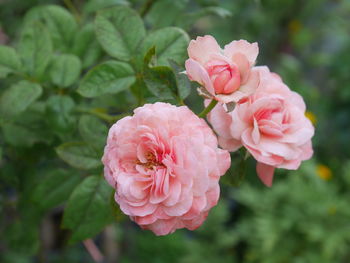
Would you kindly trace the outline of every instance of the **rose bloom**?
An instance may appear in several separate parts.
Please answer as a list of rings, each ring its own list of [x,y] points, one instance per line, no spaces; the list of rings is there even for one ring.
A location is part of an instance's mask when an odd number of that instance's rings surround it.
[[[219,137],[219,144],[225,149],[231,151],[235,151],[243,145],[257,161],[257,171],[258,175],[265,185],[272,186],[273,174],[275,168],[282,168],[294,170],[298,168],[303,160],[310,159],[313,153],[311,139],[314,134],[314,128],[309,120],[305,115],[305,103],[300,95],[292,91],[285,85],[277,74],[269,72],[268,67],[258,67],[260,78],[260,83],[256,92],[252,95],[239,101],[233,111],[228,113],[222,104],[218,104],[209,114],[208,119]]]
[[[121,210],[144,229],[152,230],[156,235],[165,235],[171,233],[180,228],[196,229],[201,225],[207,216],[210,209],[217,204],[220,192],[219,183],[219,178],[226,172],[230,165],[230,157],[229,152],[218,148],[217,138],[204,120],[199,118],[185,106],[178,107],[165,103],[148,104],[134,110],[134,115],[121,119],[111,127],[102,160],[105,166],[104,170],[106,180],[116,189],[115,200],[120,206]]]
[[[233,41],[222,49],[220,47],[216,41],[212,36],[207,35],[203,37],[199,37],[195,40],[191,40],[188,49],[189,59],[185,62],[186,73],[190,79],[197,82],[205,88],[200,90],[202,94],[206,95],[224,103],[235,102],[244,97],[248,96],[254,92],[258,85],[258,74],[254,67],[255,61],[259,52],[257,43],[252,44],[244,40]]]

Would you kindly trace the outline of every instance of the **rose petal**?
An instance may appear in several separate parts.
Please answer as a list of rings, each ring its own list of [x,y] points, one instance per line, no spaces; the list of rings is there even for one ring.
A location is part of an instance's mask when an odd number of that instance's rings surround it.
[[[211,95],[215,95],[215,93],[213,85],[206,70],[205,70],[203,66],[196,61],[192,59],[189,59],[185,61],[186,73],[188,75],[190,79],[197,82],[201,85],[203,85],[206,89]]]
[[[244,54],[240,53],[235,53],[232,58],[232,62],[233,61],[236,66],[237,64],[238,69],[240,73],[241,79],[241,84],[244,84],[247,80],[249,76],[250,69],[250,65],[248,60],[246,56]]]
[[[233,41],[229,44],[224,46],[224,53],[227,57],[232,58],[235,54],[240,53],[241,53],[246,57],[250,64],[250,67],[254,65],[259,52],[258,44],[256,42],[254,43],[250,43],[245,40],[240,40],[236,41]]]
[[[258,175],[261,180],[266,186],[271,187],[273,182],[274,169],[276,169],[273,166],[267,165],[263,163],[258,162],[256,166],[256,170]]]
[[[220,54],[221,50],[221,49],[216,40],[212,36],[208,35],[207,35],[203,37],[197,37],[196,40],[191,40],[188,47],[188,52],[189,58],[190,58],[197,61],[201,64],[204,65],[210,58],[213,54]]]

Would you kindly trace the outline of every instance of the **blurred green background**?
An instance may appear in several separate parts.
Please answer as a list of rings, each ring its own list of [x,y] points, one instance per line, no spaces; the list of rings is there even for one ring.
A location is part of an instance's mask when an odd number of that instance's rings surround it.
[[[245,178],[239,185],[231,186],[233,176],[239,176],[234,170],[222,179],[222,194],[219,204],[211,211],[205,224],[196,231],[179,230],[170,236],[156,237],[150,232],[141,230],[127,218],[123,218],[103,231],[95,240],[105,256],[105,262],[138,262],[167,263],[176,262],[187,263],[204,262],[315,263],[350,263],[350,67],[350,0],[178,0],[159,0],[153,2],[144,18],[147,28],[154,29],[171,25],[182,27],[194,38],[199,35],[212,34],[222,46],[234,40],[243,38],[251,42],[258,42],[260,50],[257,65],[269,65],[271,70],[280,74],[291,89],[300,93],[305,99],[308,110],[307,114],[317,128],[313,142],[315,154],[313,159],[305,162],[298,171],[277,171],[273,187],[269,190],[256,178],[254,161],[248,163]],[[45,243],[39,251],[33,247],[38,241],[28,228],[24,227],[22,236],[11,236],[8,245],[0,244],[1,262],[47,262],[58,263],[93,262],[82,244],[66,245],[64,234],[59,228],[60,210],[52,211],[42,220],[40,228]],[[84,20],[92,20],[96,11],[114,4],[128,4],[137,9],[142,8],[146,1],[132,0],[47,1],[43,0],[0,0],[0,44],[11,44],[16,43],[24,14],[32,7],[43,4],[55,4],[63,6]],[[196,113],[202,109],[201,101],[194,89],[186,102]]]

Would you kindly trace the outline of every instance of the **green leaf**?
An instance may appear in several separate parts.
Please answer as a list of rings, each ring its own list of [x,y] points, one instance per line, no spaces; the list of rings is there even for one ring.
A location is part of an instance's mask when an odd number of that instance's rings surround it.
[[[14,49],[10,47],[0,45],[0,78],[4,78],[9,74],[20,70],[21,66],[21,62],[19,57]]]
[[[40,208],[44,210],[48,209],[53,208],[61,204],[68,199],[71,193],[81,180],[81,178],[78,174],[67,171],[62,169],[56,170],[51,170],[47,173],[45,177],[41,179],[39,184],[34,187],[33,192],[32,199]]]
[[[172,60],[169,60],[169,63],[173,70],[175,75],[177,86],[177,95],[182,99],[184,99],[189,96],[189,95],[191,91],[191,84],[186,74],[182,73],[185,69],[180,67],[177,63]]]
[[[160,1],[154,1],[154,4],[147,14],[147,22],[151,24],[151,28],[165,28],[163,27],[174,25],[177,19],[183,17],[183,15],[187,10],[188,0],[176,0],[178,1],[170,0],[164,0]]]
[[[102,9],[105,8],[115,5],[120,5],[122,4],[127,5],[130,3],[126,0],[93,0],[89,1],[85,1],[87,2],[83,5],[83,13],[90,14]]]
[[[228,9],[216,6],[211,6],[209,7],[202,8],[197,11],[190,13],[186,14],[176,21],[176,25],[186,29],[191,27],[197,21],[201,18],[207,16],[214,15],[212,16],[217,16],[223,18],[227,18],[233,15],[232,14]]]
[[[127,217],[121,210],[119,205],[117,204],[115,198],[115,191],[113,191],[110,196],[110,204],[112,211],[113,217],[116,221],[120,222],[126,219]]]
[[[54,46],[56,50],[57,49],[63,52],[67,52],[71,48],[73,40],[78,28],[77,24],[74,18],[68,11],[63,8],[59,6],[53,5],[49,5],[45,6],[38,6],[31,9],[26,15],[24,19],[25,23],[30,23],[34,21],[41,21],[45,25],[48,30]]]
[[[106,138],[108,133],[108,129],[106,125],[99,119],[90,115],[84,115],[80,118],[79,123],[79,131],[85,142],[91,145],[97,149],[98,150],[103,151],[103,148],[106,143]]]
[[[63,54],[53,58],[52,66],[51,66],[49,74],[50,74],[51,79],[52,83],[60,87],[66,87],[70,86],[75,83],[78,79],[80,74],[81,68],[81,63],[78,57],[74,55],[68,54]]]
[[[133,95],[137,98],[137,104],[139,105],[143,105],[145,101],[144,102],[144,98],[148,95],[152,95],[149,90],[148,90],[143,78],[137,78],[135,82],[131,85],[130,90]]]
[[[29,147],[33,145],[34,143],[38,141],[36,134],[27,127],[19,125],[20,124],[10,123],[5,123],[2,125],[3,137],[4,135],[4,140],[11,145],[16,146],[22,146]]]
[[[32,77],[41,78],[45,70],[49,63],[51,57],[52,49],[52,43],[48,31],[42,24],[38,23],[31,23],[27,24],[22,32],[21,37],[19,44],[19,53],[22,59],[26,72]]]
[[[39,225],[32,222],[28,222],[22,218],[12,221],[10,225],[7,225],[3,234],[3,235],[7,237],[6,243],[8,248],[12,250],[16,251],[17,254],[24,254],[28,257],[30,255],[35,255],[39,249],[40,245],[39,232]]]
[[[78,91],[82,96],[87,97],[94,97],[109,93],[114,94],[129,88],[130,85],[135,81],[135,77],[133,69],[129,64],[122,62],[112,61],[108,61],[93,68],[85,75],[80,84]]]
[[[59,133],[62,132],[73,132],[76,121],[75,117],[71,114],[75,105],[74,100],[70,97],[66,96],[54,95],[47,100],[46,105],[46,114],[47,118],[46,119],[48,123],[52,130]]]
[[[232,16],[232,15],[231,11],[225,8],[222,8],[218,6],[210,6],[212,7],[208,7],[201,9],[201,12],[198,12],[207,15],[215,15],[223,18],[227,18]]]
[[[130,60],[135,55],[139,45],[146,33],[143,22],[139,15],[133,10],[125,6],[118,6],[100,11],[96,16],[95,23],[97,38],[101,45],[108,54],[120,60]]]
[[[145,39],[142,45],[143,54],[145,54],[152,46],[156,46],[157,65],[162,65],[166,66],[169,65],[168,60],[171,59],[179,64],[183,63],[187,55],[187,47],[189,42],[189,38],[186,32],[179,28],[173,27],[167,27],[155,31],[149,34]]]
[[[232,158],[232,160],[236,160],[237,161],[233,162],[231,166],[224,176],[222,178],[222,182],[235,187],[240,186],[244,179],[246,175],[247,171],[246,172],[247,168],[246,162],[248,161],[243,158],[241,158],[237,160],[237,158]]]
[[[56,151],[59,157],[73,167],[80,169],[87,170],[96,168],[102,166],[101,160],[101,156],[98,155],[95,150],[91,149],[86,143],[78,142],[69,142],[63,144],[56,148]]]
[[[85,26],[80,30],[79,30],[74,39],[73,49],[73,53],[78,56],[79,56],[82,62],[82,67],[85,68],[89,67],[94,64],[95,64],[98,59],[102,54],[102,49],[100,45],[97,41],[95,35],[94,26],[90,23]]]
[[[5,117],[10,118],[15,116],[26,110],[28,106],[41,96],[42,92],[41,86],[35,83],[23,80],[13,85],[3,93],[0,99],[0,115]]]
[[[145,70],[144,75],[144,80],[146,84],[149,91],[159,98],[159,99],[164,100],[178,99],[177,93],[176,80],[173,72],[171,68],[163,66],[159,66],[157,67],[149,68]]]
[[[85,179],[73,192],[69,199],[63,218],[63,227],[72,230],[72,235],[69,242],[72,243],[92,237],[99,233],[106,225],[112,222],[113,218],[112,210],[109,202],[112,189],[104,179],[103,177],[97,176],[90,176]]]
[[[5,121],[2,124],[3,137],[6,142],[11,145],[16,146],[22,146],[29,147],[38,142],[48,143],[52,140],[52,136],[51,131],[43,120],[46,118],[45,113],[45,107],[44,103],[39,102],[35,102],[23,112],[18,116]]]

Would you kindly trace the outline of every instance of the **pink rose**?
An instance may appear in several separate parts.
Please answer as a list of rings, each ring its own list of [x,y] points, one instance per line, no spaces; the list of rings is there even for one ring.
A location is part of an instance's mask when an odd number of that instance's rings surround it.
[[[237,102],[241,98],[248,96],[254,92],[258,85],[258,74],[254,67],[255,61],[259,52],[257,43],[251,44],[245,40],[233,41],[222,50],[216,41],[212,36],[207,35],[203,37],[199,37],[195,40],[191,40],[188,49],[189,59],[185,62],[187,76],[192,80],[197,82],[204,87],[200,91],[208,97],[212,97],[223,103],[228,103],[233,101]]]
[[[311,158],[313,152],[311,143],[311,139],[314,133],[314,128],[308,118],[305,117],[305,103],[300,95],[290,90],[281,80],[277,74],[269,72],[268,67],[258,67],[260,78],[260,83],[258,88],[254,94],[247,98],[240,100],[233,111],[228,114],[222,104],[216,106],[210,114],[208,118],[219,137],[219,142],[222,147],[230,151],[234,151],[243,145],[252,155],[257,161],[257,173],[265,185],[272,186],[274,168],[282,168],[295,170],[299,167],[302,161]]]
[[[199,118],[185,106],[178,107],[165,103],[148,104],[134,110],[134,116],[121,119],[111,127],[102,160],[105,166],[105,178],[116,189],[115,200],[120,206],[121,210],[144,229],[152,230],[156,235],[165,235],[171,233],[180,228],[196,229],[202,224],[211,208],[216,205],[219,197],[219,178],[226,172],[230,165],[230,156],[227,151],[219,149],[217,145],[217,139],[204,120]]]

